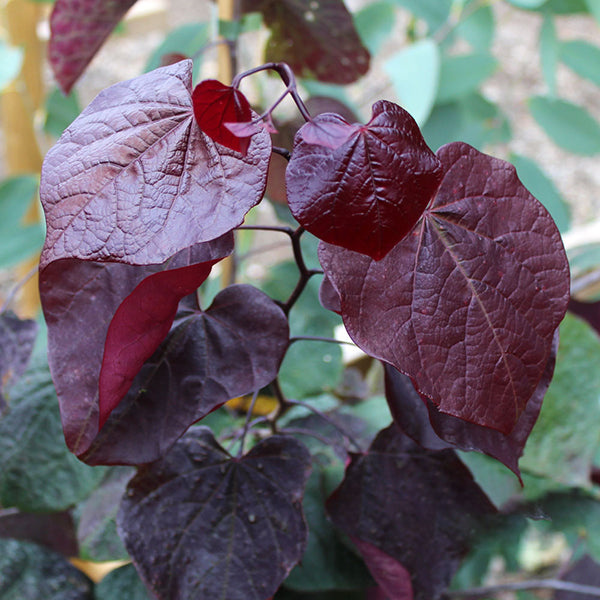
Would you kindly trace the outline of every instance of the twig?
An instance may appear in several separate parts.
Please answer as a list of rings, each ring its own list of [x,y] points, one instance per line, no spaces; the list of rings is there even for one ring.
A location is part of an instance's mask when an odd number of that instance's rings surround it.
[[[446,592],[447,596],[455,598],[463,598],[474,599],[498,592],[543,589],[547,589],[558,590],[587,595],[600,598],[600,587],[592,586],[553,579],[544,579],[540,580],[533,580],[518,582],[512,582],[462,590],[450,590]]]
[[[291,344],[298,341],[309,341],[324,342],[338,344],[348,345],[356,347],[356,345],[352,342],[344,340],[340,340],[335,338],[322,337],[316,336],[297,336],[290,338],[289,343]]]
[[[244,425],[241,435],[240,442],[240,447],[238,453],[238,457],[243,455],[244,445],[247,434],[249,427],[251,417],[253,413],[254,409],[258,396],[259,391],[258,389],[254,391],[250,405],[248,408]]]
[[[279,430],[279,433],[304,435],[315,438],[327,446],[331,446],[331,441],[317,433],[310,430],[299,428],[283,428]]]

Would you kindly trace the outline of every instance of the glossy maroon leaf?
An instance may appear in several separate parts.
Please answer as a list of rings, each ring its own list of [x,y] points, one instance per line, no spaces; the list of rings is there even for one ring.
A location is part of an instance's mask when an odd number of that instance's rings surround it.
[[[47,219],[47,236],[42,255],[42,267],[56,259],[73,258],[141,264],[161,263],[179,251],[197,243],[214,239],[242,223],[247,211],[261,200],[264,192],[271,147],[269,135],[263,131],[253,136],[246,157],[217,144],[199,130],[193,115],[191,93],[192,61],[182,61],[111,87],[101,93],[76,119],[46,156],[43,167],[40,195]]]
[[[518,461],[523,452],[527,439],[538,417],[544,396],[549,386],[554,370],[558,345],[558,330],[555,334],[553,348],[541,380],[513,429],[508,435],[497,430],[468,422],[448,414],[441,413],[428,397],[419,395],[409,377],[402,374],[391,366],[385,365],[385,375],[386,397],[394,420],[401,429],[422,447],[432,450],[447,448],[454,448],[469,451],[480,451],[498,460],[510,469],[520,478]]]
[[[6,401],[4,397],[4,390],[14,384],[25,371],[34,345],[38,327],[36,322],[28,319],[24,320],[19,318],[11,312],[0,313],[0,415],[6,408]]]
[[[159,459],[190,425],[232,398],[248,394],[267,385],[276,377],[288,344],[289,333],[287,320],[281,308],[262,292],[249,285],[234,285],[221,291],[206,311],[183,311],[168,337],[141,369],[126,396],[112,413],[92,444],[80,458],[91,464],[140,464]]]
[[[58,396],[66,442],[72,452],[79,455],[85,452],[97,435],[99,428],[99,390],[98,385],[107,334],[110,324],[121,304],[145,278],[163,271],[181,269],[194,265],[213,262],[229,254],[233,247],[233,236],[228,234],[216,240],[197,245],[182,251],[161,265],[135,266],[118,263],[104,263],[67,259],[50,262],[40,273],[40,293],[48,331],[49,364]],[[143,299],[145,304],[152,304],[152,296]],[[147,290],[153,294],[156,290]]]
[[[56,0],[50,18],[50,28],[51,32],[48,48],[48,58],[56,79],[63,92],[67,94],[110,34],[136,0]]]
[[[306,124],[296,135],[293,153],[287,171],[286,180],[289,206],[292,213],[301,225],[323,241],[365,254],[377,260],[381,259],[414,227],[436,190],[441,179],[440,162],[427,146],[416,123],[409,114],[397,105],[386,101],[374,103],[372,120],[365,126],[350,126],[339,115],[325,114],[316,117],[313,124]],[[333,134],[345,126],[354,132],[344,143],[336,147]],[[325,142],[329,131],[330,141]]]
[[[204,80],[194,88],[192,99],[195,119],[201,130],[213,140],[233,150],[246,155],[250,144],[250,138],[261,130],[259,126],[250,131],[237,132],[226,126],[226,123],[246,123],[251,120],[252,112],[249,103],[241,91],[216,80]]]
[[[265,23],[271,29],[271,36],[267,43],[264,61],[287,62],[296,74],[336,84],[348,84],[354,82],[368,71],[370,57],[355,28],[352,17],[342,0],[320,0],[316,2],[308,2],[304,0],[242,0],[242,10],[246,12],[261,12]]]
[[[413,600],[413,595],[410,574],[400,563],[377,547],[367,542],[355,538],[353,541],[364,559],[372,575],[379,585],[381,597],[391,600]]]
[[[302,511],[302,498],[310,470],[311,458],[305,447],[292,438],[275,436],[262,441],[241,458],[233,458],[217,444],[208,428],[198,427],[190,430],[163,459],[141,469],[129,485],[118,515],[120,534],[141,576],[159,598],[178,600],[190,598],[226,598],[230,600],[264,600],[272,596],[291,569],[301,558],[306,544],[307,530]]]
[[[412,378],[420,393],[430,398],[441,412],[508,434],[512,431],[544,374],[552,348],[553,335],[565,312],[569,296],[568,264],[558,230],[547,211],[521,184],[512,165],[488,156],[459,141],[437,151],[445,172],[436,197],[415,229],[381,261],[322,242],[318,253],[326,275],[340,297],[342,318],[352,339],[368,354],[389,363]]]
[[[461,559],[469,548],[469,542],[475,528],[495,511],[492,505],[459,459],[449,450],[434,452],[421,449],[393,425],[378,434],[367,454],[355,455],[347,468],[344,480],[328,501],[327,507],[334,524],[351,537],[372,546],[399,563],[410,574],[414,600],[437,600],[445,590]],[[368,566],[374,567],[373,575],[377,580],[381,557],[365,546]],[[379,584],[392,581],[379,572]]]

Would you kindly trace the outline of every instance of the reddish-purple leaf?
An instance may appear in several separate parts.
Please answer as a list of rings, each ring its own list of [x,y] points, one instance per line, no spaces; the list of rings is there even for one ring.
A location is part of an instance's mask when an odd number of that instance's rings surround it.
[[[581,301],[571,297],[568,307],[569,311],[583,319],[589,324],[600,334],[600,301],[591,302]]]
[[[302,499],[312,460],[305,447],[292,438],[277,436],[262,441],[241,458],[233,458],[219,446],[207,428],[199,427],[189,431],[163,459],[140,469],[137,476],[130,482],[118,515],[120,534],[142,578],[160,599],[181,600],[190,598],[240,600],[264,600],[272,596],[291,569],[301,558],[306,544],[307,530],[302,511]]]
[[[549,386],[554,370],[558,345],[558,330],[555,334],[553,348],[541,380],[513,429],[508,435],[497,430],[471,423],[439,411],[428,397],[419,395],[409,377],[402,374],[389,365],[385,364],[385,374],[386,396],[394,420],[403,431],[424,448],[432,450],[447,448],[454,448],[470,451],[480,451],[498,460],[510,469],[520,478],[518,460],[522,454],[528,437],[538,417],[544,396]]]
[[[374,547],[401,565],[410,574],[414,600],[437,600],[445,590],[461,559],[467,551],[474,529],[495,510],[463,464],[452,451],[431,452],[420,449],[393,424],[378,434],[367,454],[355,455],[347,469],[344,480],[328,501],[327,507],[334,524],[351,537]],[[367,548],[367,565],[375,568],[373,574],[380,584],[391,583],[391,574],[399,575],[396,567],[387,577],[380,570],[385,566],[380,562],[381,556],[377,556]]]
[[[340,298],[335,288],[329,279],[324,274],[319,290],[319,299],[322,306],[328,310],[341,314],[341,307]]]
[[[350,124],[338,119],[336,115],[336,120],[330,121],[325,118],[306,123],[302,128],[302,140],[307,144],[313,144],[322,146],[334,150],[341,146],[355,134],[360,132],[361,128],[361,124]]]
[[[48,327],[49,364],[59,400],[64,431],[67,444],[74,453],[79,455],[86,451],[98,433],[99,419],[98,385],[108,328],[120,305],[145,278],[160,272],[213,262],[229,254],[233,247],[233,236],[228,234],[216,240],[197,245],[182,251],[161,265],[135,266],[118,263],[104,263],[67,259],[50,262],[40,273],[40,291],[44,313]],[[143,302],[151,305],[153,301],[150,295]],[[150,294],[163,291],[159,289],[147,289]]]
[[[50,19],[51,34],[48,46],[48,57],[56,79],[63,92],[67,94],[110,34],[136,0],[56,0]]]
[[[411,377],[420,393],[430,398],[441,412],[509,434],[541,381],[550,356],[554,332],[565,313],[569,297],[568,264],[558,230],[547,211],[521,184],[511,164],[488,156],[459,141],[437,151],[445,172],[436,197],[415,229],[378,263],[358,253],[321,243],[319,254],[325,273],[340,297],[342,318],[351,337],[365,352],[390,364]]]
[[[379,101],[373,107],[373,117],[365,126],[350,126],[337,114],[324,114],[316,117],[313,124],[306,124],[296,135],[293,153],[287,171],[286,179],[289,207],[298,222],[321,240],[367,255],[377,260],[381,259],[415,226],[441,181],[440,163],[425,143],[416,123],[409,114],[397,105],[386,101]],[[323,131],[337,131],[344,126],[354,131],[345,142],[336,147],[334,143],[325,143],[327,135],[316,136],[319,127]],[[303,136],[308,129],[308,140]]]
[[[0,414],[5,410],[6,406],[4,395],[4,390],[14,384],[25,371],[34,345],[38,327],[36,322],[32,320],[22,320],[10,312],[0,313]]]
[[[241,134],[226,126],[227,123],[241,123],[245,125],[252,119],[252,111],[246,98],[239,90],[215,80],[204,80],[194,88],[192,98],[195,118],[201,130],[213,140],[234,151],[246,155],[250,144],[250,138],[262,129],[256,128],[249,132],[246,127]]]
[[[377,547],[365,541],[358,539],[352,539],[365,561],[372,575],[379,585],[381,590],[382,597],[391,600],[413,600],[413,595],[410,574],[397,560],[387,554]]]
[[[206,311],[184,309],[169,335],[150,359],[143,365],[128,393],[112,413],[92,444],[80,458],[90,464],[139,464],[159,459],[190,425],[232,398],[248,394],[269,384],[276,376],[288,345],[289,333],[287,320],[281,308],[262,292],[250,285],[234,285],[220,292]]]
[[[175,317],[180,300],[197,289],[209,275],[216,260],[153,274],[144,279],[123,301],[117,310],[108,328],[99,380],[99,428],[103,426],[109,415],[128,391],[134,378],[146,360],[151,356],[168,333]]]
[[[47,237],[42,256],[42,267],[59,258],[75,258],[141,264],[161,263],[179,251],[197,243],[214,239],[242,223],[247,211],[261,200],[265,189],[271,146],[268,134],[261,132],[253,136],[246,157],[217,144],[199,130],[193,115],[191,93],[192,61],[182,61],[108,88],[99,95],[68,128],[46,156],[42,170],[41,197],[47,219]]]
[[[265,54],[265,62],[287,62],[296,74],[336,84],[348,84],[354,82],[368,71],[370,57],[368,51],[362,44],[354,25],[352,17],[342,0],[320,0],[316,2],[308,2],[304,0],[243,0],[242,7],[243,12],[261,12],[266,25],[271,29],[271,36],[267,44]]]

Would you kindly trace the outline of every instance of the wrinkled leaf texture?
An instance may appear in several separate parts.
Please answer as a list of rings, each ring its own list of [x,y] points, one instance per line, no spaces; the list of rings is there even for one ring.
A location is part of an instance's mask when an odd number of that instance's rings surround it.
[[[56,0],[50,18],[50,27],[51,33],[48,48],[48,57],[56,80],[64,93],[68,94],[75,83],[112,31],[137,0]]]
[[[249,394],[267,385],[276,377],[289,341],[288,322],[281,308],[262,292],[249,285],[233,285],[221,291],[207,310],[187,310],[178,317],[170,334],[138,373],[127,395],[113,412],[91,445],[80,458],[91,464],[139,464],[157,460],[190,425],[232,398]]]
[[[445,590],[461,559],[468,550],[472,532],[496,511],[461,461],[449,450],[434,452],[421,449],[393,424],[379,433],[366,454],[354,455],[341,485],[328,500],[327,507],[334,524],[353,539],[358,540],[358,547],[373,575],[383,589],[389,590],[396,583],[402,582],[401,594],[390,598],[404,598],[412,588],[414,600],[436,600]],[[410,585],[405,581],[404,570],[410,574]]]
[[[551,352],[554,333],[565,313],[569,295],[568,264],[558,230],[547,211],[521,184],[512,165],[481,153],[466,144],[457,141],[437,151],[445,174],[433,202],[412,232],[378,262],[358,253],[321,242],[318,254],[326,276],[340,298],[342,319],[351,337],[365,353],[389,363],[412,379],[420,393],[431,399],[441,412],[507,434],[511,433],[544,374]]]
[[[243,12],[261,12],[266,25],[271,29],[271,36],[267,43],[265,53],[265,61],[286,62],[296,74],[326,82],[345,85],[354,82],[368,71],[370,58],[368,51],[363,45],[355,28],[352,17],[342,0],[319,0],[315,2],[308,2],[304,0],[243,0],[242,7]]]
[[[351,126],[339,116],[330,113],[317,116],[314,121],[303,126],[296,135],[293,153],[286,174],[288,201],[291,212],[300,224],[323,241],[365,254],[376,260],[383,258],[416,224],[436,190],[441,179],[441,164],[426,144],[413,118],[398,105],[385,101],[379,101],[373,105],[371,122],[363,126]],[[348,139],[339,145],[340,130],[345,126],[348,130]]]
[[[208,427],[196,427],[187,432],[163,459],[140,469],[137,476],[131,481],[122,502],[118,518],[120,534],[141,576],[160,600],[227,598],[231,600],[265,600],[273,595],[289,571],[301,558],[306,544],[307,530],[302,511],[302,497],[312,461],[304,445],[289,437],[273,436],[259,443],[241,458],[233,458],[219,446]]]
[[[553,375],[558,345],[558,331],[555,331],[552,351],[541,379],[533,395],[530,399],[512,431],[508,434],[486,427],[468,422],[448,414],[441,413],[428,397],[418,393],[409,377],[401,373],[388,364],[384,365],[385,375],[386,398],[395,422],[403,432],[424,448],[434,450],[449,448],[482,452],[497,459],[510,469],[520,478],[518,463],[528,437],[539,415],[543,400]]]

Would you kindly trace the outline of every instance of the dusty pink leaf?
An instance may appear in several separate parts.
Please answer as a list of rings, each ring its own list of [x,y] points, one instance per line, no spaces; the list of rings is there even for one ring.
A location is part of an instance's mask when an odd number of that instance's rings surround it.
[[[169,334],[153,355],[144,363],[127,394],[113,411],[102,429],[80,458],[90,464],[139,464],[151,462],[161,457],[192,422],[197,421],[232,398],[246,395],[271,383],[277,374],[289,342],[288,322],[281,308],[264,293],[250,285],[233,285],[218,293],[209,309],[185,307],[181,309]]]
[[[259,132],[260,128],[251,131],[245,130],[241,134],[226,126],[227,123],[241,123],[246,124],[252,118],[252,112],[247,99],[239,90],[215,80],[204,80],[193,89],[192,98],[195,119],[201,130],[213,140],[241,154],[246,155],[250,144],[250,137]]]
[[[323,270],[340,297],[342,318],[351,337],[365,352],[390,364],[412,378],[420,393],[430,398],[440,411],[507,434],[511,432],[540,382],[550,358],[554,333],[565,313],[569,296],[569,274],[567,260],[558,230],[548,212],[521,184],[511,164],[488,156],[459,141],[437,151],[445,172],[436,197],[417,226],[381,261],[322,242],[319,254]]]
[[[110,34],[136,0],[56,0],[50,18],[50,28],[51,32],[48,48],[48,57],[56,79],[63,92],[67,94]]]
[[[267,43],[265,51],[265,62],[287,62],[296,74],[332,83],[345,84],[354,82],[368,71],[370,57],[367,49],[363,46],[355,27],[352,16],[342,0],[320,0],[316,2],[309,2],[305,0],[242,0],[242,10],[246,12],[261,12],[266,25],[271,29],[271,36]]]
[[[361,126],[357,124],[352,125],[339,120],[336,115],[336,120],[331,122],[324,119],[311,122],[305,124],[302,129],[302,138],[305,143],[320,145],[333,150],[337,149],[356,133],[360,133]]]
[[[190,91],[192,72],[192,61],[182,61],[105,89],[69,127],[46,156],[42,170],[41,197],[47,219],[47,235],[41,262],[43,268],[51,261],[63,258],[122,262],[132,264],[158,264],[183,249],[198,243],[216,238],[240,224],[248,210],[262,200],[265,187],[271,146],[269,137],[264,131],[253,136],[246,157],[217,144],[200,131],[194,118]]]
[[[435,192],[441,179],[440,163],[425,143],[416,123],[409,114],[397,105],[386,101],[379,101],[373,107],[373,117],[365,126],[350,126],[338,115],[328,113],[315,117],[314,123],[305,125],[296,135],[293,153],[286,174],[287,193],[290,210],[299,223],[321,240],[368,255],[376,260],[383,258],[416,224]],[[340,147],[332,142],[324,143],[326,135],[317,136],[316,131],[340,130],[345,127],[351,128],[353,132]],[[309,133],[307,141],[303,135],[307,129]]]
[[[533,395],[529,400],[512,431],[508,434],[463,420],[439,411],[429,398],[419,395],[410,379],[389,365],[385,365],[386,397],[394,420],[403,431],[424,448],[434,450],[449,448],[482,452],[498,460],[510,469],[520,478],[518,461],[523,452],[527,439],[538,417],[544,396],[552,378],[558,345],[558,330],[555,334],[553,348],[543,375]]]
[[[228,234],[219,239],[194,246],[157,265],[135,266],[119,263],[105,263],[67,259],[52,262],[40,271],[40,291],[43,309],[48,329],[48,346],[50,370],[57,391],[66,442],[73,453],[80,455],[87,450],[99,432],[99,380],[108,328],[121,304],[145,278],[160,272],[213,262],[229,254],[233,247],[233,236]],[[148,288],[149,296],[143,301],[152,304],[152,296],[157,290]]]

